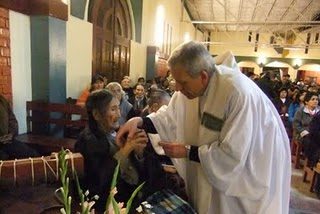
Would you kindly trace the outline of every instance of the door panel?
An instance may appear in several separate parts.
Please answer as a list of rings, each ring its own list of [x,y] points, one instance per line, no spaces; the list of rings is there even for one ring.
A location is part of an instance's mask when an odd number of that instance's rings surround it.
[[[106,75],[109,81],[120,81],[124,75],[129,75],[130,53],[131,27],[131,21],[128,6],[125,0],[91,0],[89,7],[89,19],[93,24],[93,51],[92,72],[93,74],[98,72],[103,73]]]

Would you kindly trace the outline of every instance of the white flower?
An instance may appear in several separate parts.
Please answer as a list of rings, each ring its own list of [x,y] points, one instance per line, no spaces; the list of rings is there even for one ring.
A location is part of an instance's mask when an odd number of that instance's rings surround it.
[[[88,190],[83,194],[86,196],[90,195],[89,194],[89,191]]]
[[[61,214],[66,214],[66,212],[64,208],[61,208],[60,210]]]
[[[90,211],[95,203],[95,201],[91,201],[89,202],[85,201],[83,204],[83,205],[86,209],[88,207],[89,212]]]
[[[117,204],[119,205],[118,206],[120,210],[120,214],[125,214],[126,212],[126,208],[123,208],[124,204],[125,203],[121,202]],[[107,214],[115,214],[114,210],[112,205],[110,204],[108,209]]]
[[[99,200],[99,196],[98,195],[94,195],[93,198],[95,200]]]
[[[117,194],[117,192],[118,192],[116,187],[114,187],[110,192],[110,194],[114,195],[113,196]]]

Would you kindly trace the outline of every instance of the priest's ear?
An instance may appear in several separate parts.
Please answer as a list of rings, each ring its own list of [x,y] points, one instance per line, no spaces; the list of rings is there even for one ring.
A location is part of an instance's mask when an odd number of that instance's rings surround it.
[[[201,80],[201,81],[205,86],[207,84],[209,80],[209,76],[207,72],[204,70],[202,70],[200,74]]]

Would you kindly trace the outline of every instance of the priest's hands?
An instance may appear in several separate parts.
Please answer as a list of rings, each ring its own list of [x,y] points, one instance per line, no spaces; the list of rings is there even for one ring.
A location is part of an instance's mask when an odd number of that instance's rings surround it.
[[[143,122],[141,117],[134,117],[127,121],[124,125],[120,127],[119,131],[117,133],[116,138],[116,142],[119,147],[122,147],[126,141],[128,139],[132,139],[135,134],[135,133],[139,131],[138,127],[141,126]]]
[[[187,158],[187,153],[188,153],[186,148],[184,144],[172,142],[168,142],[163,141],[159,142],[159,145],[162,146],[164,150],[166,155],[172,158]]]

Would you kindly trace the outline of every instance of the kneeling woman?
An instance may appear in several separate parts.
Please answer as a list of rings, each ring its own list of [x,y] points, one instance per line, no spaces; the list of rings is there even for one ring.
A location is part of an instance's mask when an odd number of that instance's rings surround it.
[[[75,146],[75,150],[83,155],[84,159],[84,190],[88,189],[91,196],[98,194],[99,198],[96,204],[95,209],[102,212],[105,208],[106,199],[110,191],[110,187],[113,173],[119,159],[120,163],[120,178],[118,179],[116,200],[120,202],[126,202],[136,187],[142,182],[139,178],[139,174],[137,170],[139,161],[132,161],[132,157],[138,158],[142,154],[147,142],[147,137],[145,132],[137,132],[133,139],[128,139],[123,147],[119,148],[115,142],[115,130],[119,128],[118,121],[120,117],[119,102],[117,98],[113,97],[109,91],[105,90],[100,90],[91,94],[88,98],[86,105],[88,116],[88,126],[81,134]]]

